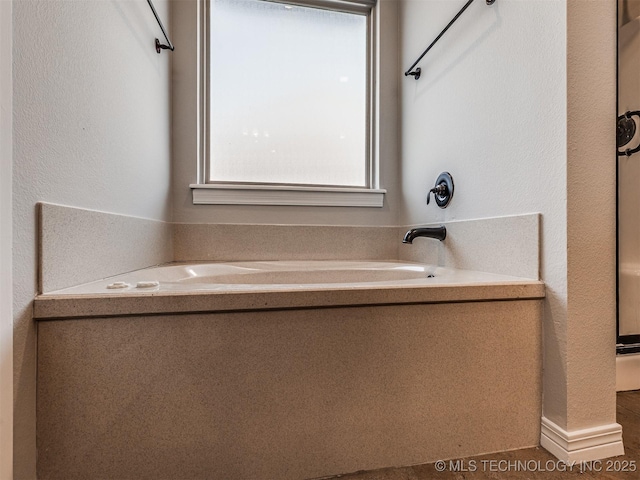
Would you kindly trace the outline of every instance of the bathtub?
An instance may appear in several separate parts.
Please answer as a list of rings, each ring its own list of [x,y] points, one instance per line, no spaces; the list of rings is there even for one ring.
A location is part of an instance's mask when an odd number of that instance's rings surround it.
[[[38,320],[37,438],[39,478],[54,478],[62,472],[68,478],[202,478],[204,471],[209,478],[299,479],[433,461],[530,446],[539,441],[541,398],[541,326],[544,286],[540,281],[405,262],[315,261],[264,261],[163,265],[40,295],[34,301],[34,315]],[[125,288],[106,288],[121,281]]]
[[[428,265],[392,262],[322,261],[261,261],[257,262],[194,263],[167,265],[144,269],[54,292],[62,294],[83,294],[118,293],[123,295],[147,292],[169,292],[205,290],[220,291],[260,290],[267,288],[288,289],[302,289],[328,287],[363,286],[370,285],[419,284],[437,276],[444,277],[453,271]]]
[[[516,277],[447,268],[410,262],[386,261],[328,261],[271,261],[169,264],[140,270],[40,295],[35,299],[34,312],[36,318],[56,318],[149,313],[177,313],[357,305],[424,303],[459,301],[475,301],[522,298],[539,298],[544,295],[544,285],[538,281]]]

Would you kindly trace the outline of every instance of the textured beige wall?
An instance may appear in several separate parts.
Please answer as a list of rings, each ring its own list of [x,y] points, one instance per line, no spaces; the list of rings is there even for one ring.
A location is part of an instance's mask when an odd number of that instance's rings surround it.
[[[566,277],[568,293],[561,280],[551,289],[545,334],[547,373],[545,377],[545,414],[558,423],[572,429],[581,425],[611,420],[613,404],[608,378],[614,379],[606,352],[613,356],[611,313],[611,264],[605,260],[611,253],[611,196],[613,191],[607,146],[614,129],[615,111],[609,112],[606,103],[612,96],[610,83],[610,45],[616,29],[606,27],[607,19],[613,16],[615,23],[615,2],[573,0],[567,3],[568,29],[564,25],[563,13],[555,10],[561,2],[503,2],[495,27],[479,24],[480,34],[487,30],[481,49],[495,59],[504,58],[516,67],[521,56],[513,52],[526,43],[540,52],[546,62],[540,69],[533,68],[528,55],[525,83],[512,82],[501,86],[498,100],[491,105],[502,106],[492,118],[504,118],[501,113],[513,112],[513,103],[503,101],[506,93],[514,103],[521,97],[529,105],[564,105],[562,94],[556,91],[555,80],[564,79],[564,67],[556,66],[557,54],[565,60],[564,34],[567,29],[567,86],[571,97],[568,104],[569,124],[558,124],[556,108],[544,109],[538,138],[553,138],[550,143],[536,143],[530,161],[494,151],[495,136],[487,136],[488,144],[471,143],[475,148],[468,160],[487,172],[499,158],[517,184],[524,179],[540,179],[531,189],[562,210],[567,201],[566,218],[569,223],[565,230],[564,212],[549,211],[543,222],[544,279]],[[60,186],[69,187],[64,181],[53,184],[49,180],[63,177],[56,172],[58,165],[88,166],[87,172],[101,162],[93,157],[86,161],[83,148],[65,150],[64,140],[48,151],[63,155],[52,156],[33,145],[23,151],[30,139],[41,138],[37,128],[18,137],[20,150],[18,169],[21,192],[15,213],[17,224],[18,265],[16,340],[16,444],[20,449],[21,476],[27,478],[35,456],[33,403],[35,398],[33,376],[35,371],[33,329],[27,310],[34,291],[35,228],[30,219],[36,218],[33,205],[37,199],[65,202],[66,198],[78,199],[78,192],[55,188]],[[31,95],[39,92],[37,85],[53,58],[41,44],[53,30],[45,28],[45,17],[32,15],[36,2],[28,2],[22,6],[14,24],[20,26],[22,33],[18,40],[27,46],[25,51],[39,50],[44,61],[32,67],[22,59],[17,62],[21,106],[30,105],[28,112],[19,110],[16,117],[18,124],[47,126],[47,108],[64,110],[64,105]],[[459,82],[465,77],[460,70],[466,64],[454,62],[451,66],[443,65],[443,72],[455,74],[453,83],[443,76],[437,77],[436,86],[450,85],[455,95],[435,95],[443,99],[453,99],[466,105],[465,89]],[[429,154],[440,163],[432,163],[433,172],[410,174],[427,184],[451,159],[447,155],[452,142],[442,142],[442,156],[431,138]],[[468,64],[475,83],[483,94],[470,93],[474,105],[486,112],[488,97],[485,83],[477,81],[477,74],[487,69],[486,65]],[[569,130],[566,169],[566,188],[551,188],[548,179],[560,178],[564,181],[565,162],[557,155],[556,140],[565,133],[565,127]],[[493,196],[464,194],[462,188],[457,199],[466,198],[484,215],[492,214],[481,201],[497,204]],[[529,190],[521,189],[509,198],[517,212],[542,210],[527,203],[531,197],[521,193]],[[258,209],[260,220],[288,223],[294,209],[283,208],[265,218],[263,209]],[[186,197],[178,197],[173,210],[186,209],[201,221],[209,221],[208,209],[197,210],[184,202]],[[308,217],[310,223],[332,223],[335,210],[320,209]],[[109,209],[125,212],[134,204],[128,194],[118,197],[118,192],[112,192],[117,199]],[[446,110],[438,110],[431,101],[426,109],[419,109],[421,115],[430,110],[442,121],[441,111],[458,112],[449,105]],[[514,85],[529,85],[528,80],[540,85],[528,93],[512,92]],[[177,87],[190,74],[174,69],[173,82]],[[408,217],[400,223],[422,222],[423,214],[418,211],[414,217]],[[530,116],[523,116],[524,128],[517,131],[531,133]],[[496,30],[519,42],[506,43],[496,36]],[[87,199],[83,206],[104,208],[100,202]],[[535,18],[530,15],[517,15],[518,9],[530,7]],[[496,55],[500,45],[508,45],[509,54]],[[74,177],[94,178],[71,168]],[[428,9],[436,27],[440,26],[430,4]],[[468,58],[483,61],[476,48]],[[508,22],[510,10],[522,23]],[[429,165],[429,159],[421,153],[417,161]],[[510,137],[530,147],[523,137],[514,135]],[[481,117],[467,110],[467,118],[473,120]],[[421,188],[411,189],[411,195],[423,195]],[[420,126],[420,136],[429,131],[423,122]],[[540,48],[540,39],[549,41],[548,48]],[[237,210],[229,209],[229,217],[235,218]],[[517,30],[517,36],[499,28]],[[364,220],[356,214],[359,222],[374,223],[369,219]],[[68,34],[77,35],[77,28],[70,28]],[[95,194],[93,188],[88,188],[84,195]],[[398,86],[393,82],[387,85],[391,91]],[[385,219],[377,224],[397,224]],[[564,299],[569,302],[564,319]],[[416,48],[423,48],[424,41],[416,42]],[[569,246],[569,253],[566,261],[563,254]],[[603,125],[610,116],[611,126]],[[61,96],[67,103],[72,96]],[[428,152],[415,145],[417,152]],[[505,135],[505,128],[500,128],[500,135]],[[478,155],[482,155],[481,161],[474,162]],[[64,75],[56,78],[64,82]],[[189,154],[175,157],[189,158]],[[482,188],[487,182],[478,182]]]
[[[564,330],[566,346],[565,359],[562,365],[545,365],[552,368],[550,375],[566,375],[566,417],[561,425],[568,431],[616,422],[615,392],[616,278],[616,210],[615,206],[616,176],[615,136],[616,102],[616,3],[597,0],[568,0],[567,5],[567,303],[567,321]],[[551,408],[545,392],[545,415]]]
[[[169,55],[155,53],[154,38],[160,34],[157,23],[146,2],[37,0],[13,2],[13,264],[14,290],[14,437],[15,479],[35,478],[36,449],[35,444],[36,333],[30,305],[37,291],[37,227],[36,202],[44,201],[159,220],[169,220],[169,153]],[[169,28],[167,0],[155,1],[156,8]]]
[[[242,313],[85,319],[40,322],[39,329],[38,382],[38,478],[141,478],[299,479],[395,465],[405,465],[536,445],[539,440],[541,383],[541,300],[250,312]]]
[[[552,401],[560,419],[566,416],[566,385],[565,370],[567,290],[566,188],[567,68],[566,45],[566,0],[548,1],[544,0],[498,1],[489,7],[482,1],[474,2],[455,25],[421,63],[423,74],[420,80],[404,79],[402,83],[402,193],[404,201],[400,217],[404,223],[430,223],[537,212],[541,213],[540,234],[540,277],[546,284],[544,341],[547,364],[544,387],[545,405]],[[454,2],[435,0],[402,0],[400,12],[402,66],[407,69],[457,10]],[[424,204],[425,193],[441,171],[449,171],[455,180],[455,194],[450,206],[444,210]]]
[[[449,33],[422,61],[423,75],[419,81],[402,80],[402,191],[404,203],[400,208],[401,223],[426,223],[537,211],[541,213],[541,277],[546,285],[544,336],[545,355],[544,416],[569,430],[615,422],[614,378],[615,324],[615,76],[616,2],[597,0],[524,1],[498,2],[491,6],[476,1],[465,15],[464,26]],[[402,0],[400,9],[403,68],[407,68],[456,10],[448,1]],[[457,190],[451,206],[445,210],[424,206],[425,188],[444,170],[452,172]]]

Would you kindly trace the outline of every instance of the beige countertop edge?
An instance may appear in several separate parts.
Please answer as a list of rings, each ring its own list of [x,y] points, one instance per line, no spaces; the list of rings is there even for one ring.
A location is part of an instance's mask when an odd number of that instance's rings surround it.
[[[150,293],[134,295],[39,295],[34,302],[34,318],[38,320],[75,318],[219,312],[340,307],[375,305],[446,303],[540,299],[545,297],[545,287],[543,281],[524,281],[492,284],[442,285],[423,287],[392,287],[303,290],[284,291],[280,290],[262,291],[226,292],[215,291]]]

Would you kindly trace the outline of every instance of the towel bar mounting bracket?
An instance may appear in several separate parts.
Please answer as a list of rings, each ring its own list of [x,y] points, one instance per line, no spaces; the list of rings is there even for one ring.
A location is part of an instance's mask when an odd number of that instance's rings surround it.
[[[157,37],[155,40],[156,53],[160,54],[162,49],[167,49],[173,51],[174,49],[174,47],[160,43],[159,39]]]
[[[158,38],[155,39],[155,48],[157,53],[160,54],[163,49],[167,49],[173,51],[175,47],[174,46],[169,38],[165,28],[151,0],[146,0],[165,38],[168,45],[160,43]]]

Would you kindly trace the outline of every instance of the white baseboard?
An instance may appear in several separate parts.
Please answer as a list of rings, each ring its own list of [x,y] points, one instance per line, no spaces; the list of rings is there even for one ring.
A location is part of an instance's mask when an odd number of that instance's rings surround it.
[[[625,454],[622,440],[622,427],[616,423],[568,432],[546,418],[542,416],[541,429],[541,446],[559,459],[565,462],[584,462],[598,460]]]
[[[640,390],[640,353],[638,354],[632,354],[616,355],[616,391],[623,391]]]

